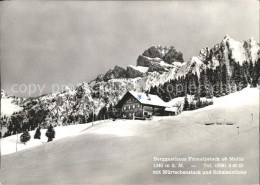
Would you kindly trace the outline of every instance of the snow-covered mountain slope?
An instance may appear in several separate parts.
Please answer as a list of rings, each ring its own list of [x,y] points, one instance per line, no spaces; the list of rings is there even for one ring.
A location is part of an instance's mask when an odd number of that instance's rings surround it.
[[[259,116],[258,112],[259,104],[259,89],[253,88],[246,88],[239,92],[233,93],[224,97],[218,98],[214,105],[193,111],[187,111],[177,116],[169,117],[156,117],[152,121],[122,120],[108,122],[92,127],[82,132],[78,135],[43,144],[40,146],[8,155],[2,156],[2,164],[0,172],[1,179],[1,183],[6,184],[156,184],[195,184],[231,184],[257,184],[259,181],[259,158],[258,154],[259,148],[259,125]],[[239,176],[231,175],[185,175],[181,176],[169,175],[153,175],[153,170],[158,170],[152,166],[159,161],[154,161],[154,157],[162,158],[169,157],[187,158],[188,157],[242,157],[244,166],[242,170],[246,170],[248,174]],[[203,167],[203,162],[196,162],[197,170],[206,170]],[[195,163],[184,163],[184,168],[181,170],[191,170],[190,165]],[[219,124],[209,125],[204,125],[209,122]],[[228,167],[221,170],[230,170]],[[233,123],[233,125],[227,125],[227,123]]]
[[[202,61],[201,61],[199,57],[192,57],[191,60],[183,64],[177,71],[175,76],[170,78],[172,79],[177,78],[183,76],[184,76],[189,73],[197,74],[198,76],[200,75],[200,71],[206,67]],[[173,75],[168,75],[171,76]]]
[[[162,85],[171,80],[179,78],[191,73],[199,75],[202,69],[209,68],[215,69],[217,66],[226,64],[229,75],[234,71],[233,67],[234,63],[242,63],[245,61],[255,63],[260,57],[260,48],[258,43],[252,38],[247,41],[241,42],[236,41],[227,35],[226,37],[212,48],[207,47],[202,49],[198,56],[194,56],[187,62],[183,61],[182,53],[177,51],[173,46],[169,47],[153,46],[144,51],[137,59],[137,66],[128,66],[127,69],[117,66],[106,73],[100,75],[94,80],[89,83],[84,82],[79,84],[73,89],[68,88],[63,92],[49,94],[35,98],[22,99],[16,104],[25,108],[22,112],[23,116],[30,119],[34,117],[41,117],[37,121],[44,127],[50,122],[57,125],[75,124],[85,122],[90,119],[93,112],[97,115],[103,107],[116,104],[127,91],[132,90],[143,92],[148,90],[152,87]],[[2,104],[2,111],[10,110],[6,104]]]
[[[232,57],[235,61],[241,63],[239,64],[243,64],[243,62],[247,60],[246,51],[244,47],[243,48],[243,43],[241,43],[233,39],[229,36],[226,36],[222,42],[226,45],[229,50],[229,51],[231,54],[231,59]]]
[[[1,91],[1,117],[6,116],[6,117],[10,117],[14,112],[18,112],[23,110],[23,108],[18,105],[22,102],[21,98],[17,98],[12,96],[8,96],[2,89]]]
[[[13,99],[11,98],[2,98],[1,101],[1,116],[7,116],[7,117],[11,116],[14,112],[18,112],[23,110],[23,108],[14,103],[13,104]]]

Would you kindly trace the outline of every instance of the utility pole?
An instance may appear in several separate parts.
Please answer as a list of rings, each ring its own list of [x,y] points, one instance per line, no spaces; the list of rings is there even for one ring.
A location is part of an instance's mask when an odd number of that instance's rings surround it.
[[[17,134],[16,146],[16,151],[17,153],[17,149],[18,145],[17,147],[18,143],[18,131],[17,133],[16,136]]]
[[[251,114],[252,118],[252,122],[253,120],[253,114]]]
[[[94,110],[95,112],[94,103],[93,106],[93,113],[92,126],[94,123]]]
[[[239,126],[237,127],[238,131],[238,136],[239,134]]]

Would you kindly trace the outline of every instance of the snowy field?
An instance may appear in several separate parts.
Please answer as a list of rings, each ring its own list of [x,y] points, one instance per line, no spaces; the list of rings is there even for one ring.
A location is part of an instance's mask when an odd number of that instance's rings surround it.
[[[47,129],[41,129],[41,139],[34,139],[34,135],[36,130],[32,131],[29,132],[31,137],[30,141],[29,141],[25,144],[20,142],[20,137],[22,133],[21,133],[17,135],[13,135],[2,139],[1,142],[1,154],[2,156],[16,152],[16,150],[19,151],[27,149],[38,146],[42,144],[47,143],[48,138],[45,135]],[[54,127],[54,129],[56,133],[54,140],[58,140],[67,137],[72,137],[75,135],[79,135],[83,131],[91,127],[92,127],[92,123],[88,123],[86,124],[81,124],[65,126],[60,126]],[[93,126],[104,122],[108,122],[110,120],[106,120],[104,121],[99,121],[93,122]]]
[[[247,88],[241,91],[227,96],[214,99],[214,105],[197,110],[184,112],[177,116],[169,117],[155,117],[152,121],[120,120],[100,123],[90,127],[86,124],[55,128],[57,136],[53,142],[46,143],[47,137],[39,141],[32,140],[25,145],[20,144],[18,149],[23,151],[15,152],[16,135],[1,140],[2,154],[7,154],[1,157],[1,169],[0,174],[1,184],[96,184],[136,184],[207,184],[259,184],[259,90]],[[249,174],[240,176],[228,175],[210,175],[206,176],[186,175],[152,175],[154,157],[211,157],[227,157],[231,156],[244,158],[244,169]],[[42,136],[46,133],[42,129]],[[204,125],[209,123],[213,125]]]

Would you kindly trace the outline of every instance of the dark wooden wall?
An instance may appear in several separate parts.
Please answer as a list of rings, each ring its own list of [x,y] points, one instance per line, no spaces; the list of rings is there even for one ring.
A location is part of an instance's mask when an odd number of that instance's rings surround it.
[[[135,116],[136,117],[143,117],[143,113],[142,104],[137,100],[133,97],[129,97],[123,104],[122,109],[122,113],[123,117],[130,118],[134,117],[133,116],[133,112]]]

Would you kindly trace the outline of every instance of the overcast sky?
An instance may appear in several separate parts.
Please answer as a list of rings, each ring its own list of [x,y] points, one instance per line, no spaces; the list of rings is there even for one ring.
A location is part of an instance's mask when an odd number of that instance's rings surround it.
[[[74,84],[84,81],[88,82],[100,74],[117,65],[124,67],[128,65],[135,65],[137,57],[146,49],[153,45],[172,46],[183,53],[185,61],[199,53],[200,49],[207,46],[211,47],[222,40],[226,34],[239,41],[246,40],[253,36],[259,43],[259,1],[251,1],[163,1],[159,2],[153,1],[126,1],[122,2],[118,1],[55,1],[35,2],[31,1],[21,2],[1,2],[0,6],[1,18],[0,26],[1,76],[1,88],[5,90],[10,94],[27,97],[29,96],[28,92],[12,92],[12,85],[17,84],[26,84],[45,85],[44,93],[50,93],[54,84]],[[31,96],[39,95],[38,91]]]

